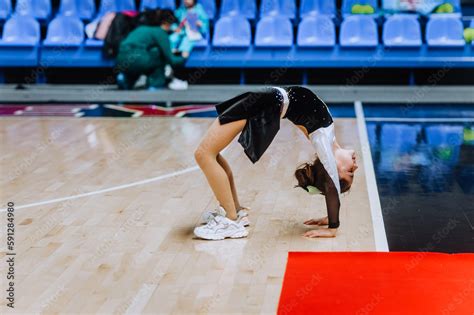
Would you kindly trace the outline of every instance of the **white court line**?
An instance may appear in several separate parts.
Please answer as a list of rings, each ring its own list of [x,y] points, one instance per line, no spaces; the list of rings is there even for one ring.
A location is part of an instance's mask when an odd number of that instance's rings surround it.
[[[194,171],[199,169],[198,165],[178,171],[170,173],[147,179],[127,184],[121,185],[99,190],[81,194],[75,195],[59,198],[43,201],[33,203],[19,206],[15,206],[15,209],[20,209],[49,204],[64,201],[71,200],[103,193],[128,188],[145,184],[158,181],[172,177],[180,175]],[[230,144],[219,153],[223,154],[229,149]],[[6,212],[7,208],[2,208],[4,209],[0,209],[0,212]]]
[[[365,119],[366,121],[375,122],[474,122],[474,118],[409,118],[387,117],[370,117]]]
[[[209,111],[212,107],[210,106],[202,109],[197,109],[182,111],[178,112],[175,116],[176,117],[182,117],[186,114],[191,113],[196,113]]]
[[[363,109],[361,101],[356,101],[354,104],[357,121],[358,130],[360,139],[363,157],[366,179],[368,193],[372,219],[374,232],[375,243],[376,251],[387,252],[389,251],[385,230],[381,207],[373,163],[364,115]]]
[[[141,185],[166,179],[172,177],[180,175],[194,171],[199,169],[198,165],[178,171],[143,180],[122,185],[112,187],[81,194],[75,195],[59,198],[27,204],[25,205],[15,206],[15,210],[20,209],[43,205],[64,201],[76,199],[80,198],[99,194],[107,192],[119,190],[132,187]],[[6,208],[0,210],[0,212],[5,212]]]

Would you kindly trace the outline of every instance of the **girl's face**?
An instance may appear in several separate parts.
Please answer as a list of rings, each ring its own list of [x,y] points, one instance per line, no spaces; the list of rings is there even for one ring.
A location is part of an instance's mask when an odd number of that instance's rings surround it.
[[[189,8],[194,6],[195,4],[195,0],[184,0],[184,4],[186,8]]]
[[[339,178],[347,181],[351,185],[352,185],[354,174],[358,167],[356,158],[355,151],[350,149],[344,149],[340,148],[335,151],[335,156],[337,163]]]

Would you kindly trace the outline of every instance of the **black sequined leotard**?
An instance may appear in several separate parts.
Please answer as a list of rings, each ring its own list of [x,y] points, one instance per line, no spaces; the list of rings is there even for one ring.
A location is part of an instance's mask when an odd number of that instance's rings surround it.
[[[280,127],[280,114],[282,110],[284,97],[278,89],[273,87],[269,87],[255,92],[247,92],[221,103],[216,105],[216,109],[220,123],[223,124],[239,120],[246,119],[247,122],[239,138],[239,142],[244,148],[245,153],[253,163],[257,162],[271,143],[276,135]],[[296,125],[301,125],[305,127],[309,134],[320,128],[328,127],[334,122],[327,106],[317,95],[307,88],[299,86],[282,87],[287,93],[289,100],[289,104],[286,113],[283,118],[286,118]]]
[[[325,168],[332,178],[338,178],[335,161],[330,148],[332,141],[325,136],[325,131],[329,131],[333,120],[327,106],[317,95],[307,88],[299,86],[283,87],[284,91],[279,88],[271,87],[255,92],[247,92],[216,105],[216,109],[220,123],[224,124],[235,121],[245,119],[246,124],[242,131],[238,140],[243,147],[246,154],[253,163],[257,162],[269,146],[280,128],[280,118],[286,118],[296,125],[301,125],[305,127],[310,135],[311,140],[316,146],[316,152],[329,152],[327,156],[318,153]],[[338,179],[335,184],[327,187],[325,194],[330,228],[337,228],[339,224],[339,211],[340,205],[338,192],[340,188]]]
[[[327,106],[317,95],[307,88],[299,86],[284,87],[288,94],[289,102],[288,109],[285,116],[283,117],[289,120],[296,125],[301,125],[305,127],[309,134],[320,128],[328,127],[334,122]]]

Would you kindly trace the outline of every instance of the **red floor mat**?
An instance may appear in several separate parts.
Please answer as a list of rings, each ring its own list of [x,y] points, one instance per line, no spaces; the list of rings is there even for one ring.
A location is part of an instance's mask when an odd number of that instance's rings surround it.
[[[474,254],[449,254],[418,252],[394,252],[390,253],[370,252],[320,252],[316,253],[290,252],[277,314],[335,314],[339,315],[348,314],[362,315],[369,314],[415,314],[419,315],[452,314],[474,314]]]

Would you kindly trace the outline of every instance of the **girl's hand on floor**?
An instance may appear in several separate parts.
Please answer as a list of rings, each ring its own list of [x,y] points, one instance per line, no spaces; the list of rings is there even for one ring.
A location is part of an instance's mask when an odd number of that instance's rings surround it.
[[[326,217],[321,218],[317,219],[311,219],[304,222],[305,225],[319,225],[317,226],[327,225],[329,224],[327,215]]]
[[[316,230],[310,230],[303,234],[304,237],[311,238],[316,238],[320,237],[327,238],[331,238],[336,236],[336,233],[337,229],[320,229]]]

